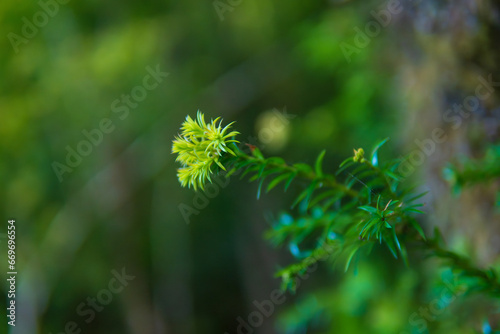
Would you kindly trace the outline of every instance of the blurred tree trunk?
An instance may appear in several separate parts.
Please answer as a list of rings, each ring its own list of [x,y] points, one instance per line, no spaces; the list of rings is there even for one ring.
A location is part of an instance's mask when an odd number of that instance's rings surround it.
[[[409,153],[415,150],[424,151],[417,146],[416,141],[428,143],[427,149],[429,153],[425,155],[421,170],[426,188],[430,189],[429,201],[430,221],[442,228],[449,245],[465,249],[481,265],[491,264],[497,257],[500,251],[500,217],[494,206],[495,196],[491,183],[465,190],[459,197],[454,196],[441,173],[447,162],[463,155],[474,158],[482,155],[487,147],[499,139],[500,115],[498,86],[491,95],[483,100],[474,98],[481,81],[491,76],[495,82],[500,82],[500,73],[499,69],[500,53],[498,41],[500,23],[498,3],[491,1],[461,0],[457,2],[422,1],[406,12],[397,23],[401,29],[395,37],[404,53],[399,66],[399,83],[403,93],[401,99],[406,106],[408,117],[403,117],[402,131],[400,135],[405,143],[405,152]],[[445,131],[446,139],[443,143],[430,142],[434,130],[439,128]],[[471,112],[464,106],[461,112],[458,107],[471,102]],[[474,99],[481,102],[476,109],[472,109]]]

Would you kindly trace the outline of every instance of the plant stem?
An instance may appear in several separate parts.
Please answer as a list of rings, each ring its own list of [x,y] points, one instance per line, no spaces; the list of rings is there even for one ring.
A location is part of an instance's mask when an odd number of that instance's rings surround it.
[[[305,172],[291,165],[285,164],[278,164],[274,162],[270,162],[265,159],[260,159],[256,157],[251,156],[240,150],[236,153],[237,155],[236,159],[240,159],[244,161],[250,161],[256,164],[261,164],[265,163],[267,168],[271,169],[274,168],[280,169],[285,172],[295,173],[297,176],[307,180],[320,182],[332,188],[337,189],[348,195],[353,198],[359,197],[359,192],[353,189],[349,188],[343,184],[337,182],[333,176],[333,175],[326,174],[322,176],[317,175],[314,171],[309,172]]]

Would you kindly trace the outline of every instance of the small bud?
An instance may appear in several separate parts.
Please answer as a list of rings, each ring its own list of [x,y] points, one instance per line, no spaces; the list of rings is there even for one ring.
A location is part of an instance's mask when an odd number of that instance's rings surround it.
[[[360,148],[357,150],[354,149],[354,156],[353,161],[356,162],[361,162],[361,163],[365,162],[364,155],[364,150],[361,148]]]

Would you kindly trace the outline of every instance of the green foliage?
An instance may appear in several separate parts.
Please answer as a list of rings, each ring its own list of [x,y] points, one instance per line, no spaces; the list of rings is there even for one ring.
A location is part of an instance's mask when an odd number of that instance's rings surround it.
[[[182,135],[177,137],[173,142],[172,153],[178,153],[176,160],[182,164],[182,168],[178,169],[178,177],[180,182],[183,187],[185,186],[204,189],[205,182],[211,181],[212,167],[214,163],[223,170],[225,170],[224,166],[220,163],[219,158],[225,153],[236,154],[227,145],[231,143],[237,143],[237,141],[228,139],[238,134],[237,130],[226,134],[233,122],[223,128],[221,125],[222,121],[219,117],[208,124],[205,122],[203,113],[198,110],[196,121],[189,116],[186,117],[186,121],[181,125]]]
[[[442,237],[438,229],[436,228],[434,238],[426,241],[424,244],[426,249],[430,256],[434,256],[443,260],[457,277],[460,277],[466,281],[467,289],[469,293],[474,292],[483,292],[496,298],[500,298],[500,283],[498,273],[494,268],[480,269],[472,263],[470,259],[445,249]]]
[[[458,193],[465,187],[474,185],[480,183],[485,183],[500,177],[500,145],[492,145],[487,151],[485,155],[482,159],[468,159],[457,165],[450,164],[443,170],[444,176],[453,187],[455,192]]]
[[[344,161],[335,175],[323,173],[322,161],[326,151],[321,152],[317,159],[314,167],[301,163],[289,165],[279,158],[264,158],[258,149],[254,149],[251,157],[240,153],[232,168],[245,170],[242,176],[250,175],[250,181],[259,181],[259,190],[267,178],[273,176],[268,184],[268,190],[272,189],[282,181],[287,180],[286,189],[295,178],[308,180],[308,185],[298,195],[292,205],[292,209],[298,206],[300,217],[295,219],[289,213],[285,213],[274,225],[267,235],[277,245],[288,243],[291,249],[310,246],[307,252],[292,252],[296,257],[303,258],[299,264],[295,264],[279,272],[284,281],[284,286],[291,286],[290,281],[305,270],[306,264],[312,262],[309,258],[325,244],[335,249],[333,258],[343,260],[346,272],[359,251],[370,252],[376,243],[385,244],[396,259],[400,256],[407,262],[407,253],[405,244],[401,243],[400,239],[415,238],[426,239],[423,231],[413,215],[422,212],[416,208],[423,205],[412,203],[423,195],[414,196],[409,189],[401,186],[401,179],[394,173],[402,160],[394,160],[380,165],[377,154],[378,150],[387,140],[376,145],[369,160],[363,158],[363,149],[355,150],[354,157]],[[415,233],[411,234],[407,229],[412,229]],[[305,259],[303,254],[310,254]]]
[[[500,145],[492,145],[487,151],[484,157],[480,159],[464,159],[460,165],[449,164],[443,171],[444,176],[449,182],[453,188],[455,193],[460,193],[463,188],[473,186],[477,184],[496,181],[500,176]],[[467,258],[446,250],[442,248],[443,242],[438,230],[436,230],[434,239],[429,241],[427,245],[431,255],[437,256],[446,260],[451,268],[459,275],[474,280],[469,286],[470,290],[486,292],[500,299],[500,283],[497,271],[493,268],[482,269],[478,268]],[[496,206],[500,206],[500,193],[498,193]]]
[[[241,178],[248,177],[250,181],[258,182],[257,198],[261,197],[262,189],[269,191],[282,184],[285,192],[294,181],[302,186],[289,211],[282,212],[266,235],[274,245],[288,247],[296,262],[278,271],[276,275],[282,279],[282,288],[295,291],[299,279],[308,273],[308,268],[320,261],[328,259],[341,265],[347,273],[350,267],[357,267],[361,254],[368,256],[375,247],[385,246],[395,259],[401,259],[409,267],[408,248],[415,246],[421,249],[429,256],[437,257],[466,283],[468,293],[482,292],[496,298],[500,297],[500,284],[497,271],[491,267],[485,270],[478,268],[467,258],[446,249],[440,233],[437,227],[433,238],[427,238],[415,215],[426,213],[418,208],[424,205],[418,201],[427,193],[416,193],[415,188],[407,185],[397,172],[403,159],[382,160],[378,157],[379,149],[387,142],[387,138],[375,144],[368,158],[362,148],[354,150],[354,155],[343,161],[335,172],[328,172],[322,164],[327,151],[320,152],[313,166],[303,163],[289,164],[279,157],[265,157],[257,147],[250,144],[248,152],[232,143],[230,145],[235,155],[225,155],[224,163],[231,168],[227,176],[241,170]],[[482,180],[498,173],[497,156],[490,152],[486,158],[489,162],[480,167],[471,163],[463,174],[474,180]]]

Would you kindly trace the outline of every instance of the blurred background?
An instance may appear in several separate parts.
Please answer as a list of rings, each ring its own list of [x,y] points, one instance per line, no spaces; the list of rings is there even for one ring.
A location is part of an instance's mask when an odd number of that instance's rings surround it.
[[[14,2],[9,0],[0,2],[0,90],[1,218],[16,218],[17,266],[17,323],[14,329],[2,321],[0,333],[176,333],[458,333],[489,332],[484,318],[498,307],[480,298],[455,298],[430,317],[422,313],[453,284],[450,273],[441,270],[431,261],[407,269],[381,249],[360,263],[357,275],[325,264],[300,285],[295,295],[289,294],[252,328],[243,324],[280,285],[273,273],[294,261],[289,249],[275,249],[263,236],[275,217],[289,205],[300,184],[284,194],[278,189],[256,200],[257,185],[234,177],[212,194],[201,195],[179,186],[171,143],[185,117],[201,109],[208,118],[224,117],[225,124],[233,120],[242,140],[259,146],[265,155],[278,155],[291,162],[313,163],[320,150],[327,149],[325,169],[332,172],[356,147],[370,148],[377,140],[392,137],[381,155],[392,159],[418,148],[414,141],[429,138],[436,127],[445,129],[447,137],[411,176],[430,194],[426,198],[429,219],[423,222],[427,232],[440,225],[451,248],[464,252],[483,265],[496,265],[500,249],[499,216],[491,183],[454,197],[442,174],[442,167],[460,156],[479,158],[490,144],[498,141],[499,115],[497,86],[490,84],[491,95],[466,116],[453,111],[456,121],[446,120],[447,110],[475,93],[482,78],[500,82],[498,40],[500,24],[498,3],[488,0],[430,1],[316,1],[302,2],[253,0],[112,2],[52,0]],[[4,283],[0,305],[5,311],[7,297]],[[5,234],[0,235],[2,254],[7,253]]]

